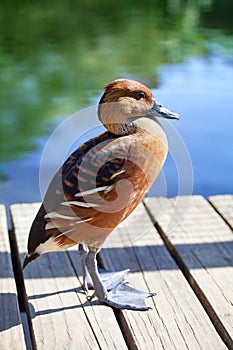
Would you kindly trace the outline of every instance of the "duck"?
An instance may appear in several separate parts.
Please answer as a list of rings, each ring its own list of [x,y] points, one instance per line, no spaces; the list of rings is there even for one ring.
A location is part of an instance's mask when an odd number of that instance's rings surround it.
[[[179,115],[158,103],[149,88],[137,81],[129,79],[116,79],[105,86],[104,92],[99,102],[97,113],[100,121],[107,130],[86,141],[71,154],[54,176],[48,188],[38,212],[32,224],[29,234],[27,247],[28,251],[23,262],[23,268],[46,252],[65,250],[77,244],[82,268],[83,288],[87,293],[92,287],[99,302],[117,309],[148,310],[145,299],[156,294],[137,290],[126,283],[125,277],[129,270],[119,271],[108,279],[102,277],[97,262],[97,255],[100,251],[106,239],[117,226],[130,215],[143,199],[156,179],[164,164],[168,151],[168,143],[166,134],[158,118],[179,119]]]

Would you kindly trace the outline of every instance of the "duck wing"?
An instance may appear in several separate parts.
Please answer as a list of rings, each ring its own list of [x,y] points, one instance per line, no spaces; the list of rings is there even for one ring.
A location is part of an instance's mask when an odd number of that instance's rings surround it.
[[[74,153],[73,152],[54,177],[49,187],[42,205],[32,225],[29,236],[28,247],[29,253],[37,251],[38,254],[53,250],[63,249],[78,243],[84,242],[88,245],[100,247],[108,235],[125,217],[128,212],[133,210],[135,206],[129,211],[129,206],[133,199],[133,195],[132,186],[130,186],[130,180],[135,171],[133,163],[129,160],[130,150],[134,140],[132,136],[117,137],[107,132],[81,145]]]

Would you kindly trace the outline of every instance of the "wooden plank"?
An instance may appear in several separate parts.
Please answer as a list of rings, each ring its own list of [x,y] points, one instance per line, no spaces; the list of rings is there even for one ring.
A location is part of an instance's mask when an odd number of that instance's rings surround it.
[[[12,265],[8,233],[6,216],[5,207],[2,205],[0,205],[0,267],[1,265],[0,274],[0,349],[26,349],[25,341],[24,339],[23,328],[20,315],[17,294]]]
[[[231,230],[217,213],[203,197],[199,196],[193,196],[189,205],[189,210],[185,213],[189,197],[183,197],[168,199],[164,204],[164,199],[158,198],[151,198],[146,200],[146,206],[157,223],[161,234],[169,249],[179,264],[202,303],[222,338],[232,350],[233,344],[232,338],[233,334],[233,314],[232,310],[233,294],[233,249],[232,234]],[[163,211],[159,211],[163,202]]]
[[[220,195],[210,196],[208,199],[211,204],[223,218],[228,224],[231,228],[232,230],[233,228],[233,195],[229,195]]]
[[[112,270],[118,270],[130,268],[129,280],[135,288],[157,292],[157,296],[152,298],[147,298],[147,303],[152,309],[145,312],[137,312],[126,310],[119,311],[119,319],[125,331],[125,336],[131,349],[191,349],[195,350],[200,349],[226,349],[225,343],[223,343],[193,291],[175,262],[164,245],[159,235],[146,212],[142,203],[129,218],[117,229],[109,237],[104,248],[101,253],[105,265]]]
[[[108,349],[112,348],[117,349],[125,349],[127,348],[120,329],[112,309],[102,305],[88,302],[82,291],[80,282],[76,275],[69,256],[66,251],[45,254],[36,261],[32,263],[25,269],[24,274],[26,290],[28,298],[33,331],[36,345],[38,349]],[[29,228],[40,204],[18,204],[11,207],[12,212],[14,227],[22,260],[25,253]],[[77,255],[77,251],[69,253]]]

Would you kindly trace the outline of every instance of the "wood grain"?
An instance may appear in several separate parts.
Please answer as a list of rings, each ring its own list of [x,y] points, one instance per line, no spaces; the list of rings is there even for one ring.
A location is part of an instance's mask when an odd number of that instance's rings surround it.
[[[233,195],[217,195],[213,196],[210,196],[208,199],[211,204],[223,218],[228,224],[231,228],[232,230],[233,228]]]
[[[39,349],[108,349],[112,348],[117,349],[127,349],[126,345],[112,309],[106,307],[97,303],[90,304],[81,290],[81,285],[73,267],[73,263],[66,251],[45,254],[26,268],[24,272],[26,291],[28,298],[30,313],[36,346]],[[26,251],[27,239],[30,226],[35,215],[40,205],[36,203],[34,204],[18,204],[11,207],[12,214],[15,233],[17,238],[19,250],[22,258]],[[78,254],[73,251],[72,254]]]
[[[101,254],[104,262],[110,270],[118,270],[130,268],[131,272],[128,277],[131,283],[135,288],[157,292],[157,296],[152,298],[148,298],[147,303],[152,309],[146,312],[136,312],[125,310],[119,311],[119,319],[125,332],[127,341],[132,349],[191,349],[195,350],[200,349],[226,349],[226,347],[215,330],[203,308],[175,262],[164,245],[158,233],[154,227],[142,204],[136,210],[109,238]]]
[[[0,205],[0,267],[1,265],[0,274],[0,349],[26,349],[21,318],[18,303],[16,287],[11,259],[10,247],[9,242],[6,215],[5,209],[3,205]]]
[[[158,228],[168,248],[177,261],[205,308],[215,326],[229,348],[233,348],[233,312],[232,308],[233,296],[233,252],[232,231],[219,215],[203,197],[199,196],[193,196],[192,198],[182,197],[164,200],[163,198],[151,198],[146,200],[146,205]],[[164,206],[161,212],[161,202]]]

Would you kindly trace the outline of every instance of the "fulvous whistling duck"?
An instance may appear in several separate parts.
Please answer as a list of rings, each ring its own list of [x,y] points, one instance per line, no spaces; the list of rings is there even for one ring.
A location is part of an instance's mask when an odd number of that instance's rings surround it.
[[[178,114],[170,111],[157,102],[148,88],[137,81],[125,79],[119,79],[108,84],[98,106],[98,117],[107,130],[99,135],[87,141],[71,154],[57,173],[50,184],[42,204],[37,214],[30,230],[28,242],[28,252],[24,261],[23,267],[44,253],[64,249],[79,243],[79,251],[83,272],[83,287],[86,291],[92,285],[99,301],[114,307],[141,310],[148,309],[144,299],[155,294],[141,292],[128,286],[124,282],[124,275],[119,274],[119,280],[115,286],[103,283],[97,267],[96,256],[108,235],[133,211],[142,200],[159,174],[166,158],[168,149],[166,135],[157,118],[179,119]]]

